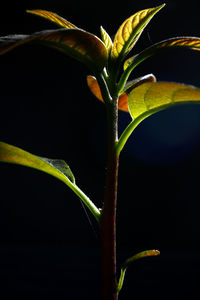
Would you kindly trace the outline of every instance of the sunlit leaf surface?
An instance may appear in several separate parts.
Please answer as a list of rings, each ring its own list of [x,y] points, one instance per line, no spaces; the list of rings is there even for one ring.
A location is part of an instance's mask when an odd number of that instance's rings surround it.
[[[79,197],[88,208],[94,216],[99,223],[100,217],[100,212],[94,204],[78,187],[75,182],[75,178],[66,162],[62,160],[56,159],[51,159],[38,156],[32,154],[17,147],[8,144],[0,141],[0,162],[10,163],[17,164],[33,168],[46,173],[53,176],[62,181]]]
[[[143,116],[148,116],[156,112],[176,104],[188,102],[200,103],[200,89],[196,88],[195,87],[177,83],[165,82],[147,82],[133,89],[129,95],[129,110],[131,115],[133,119]]]
[[[100,28],[101,32],[101,36],[102,40],[104,43],[109,53],[111,50],[113,45],[112,41],[110,37],[103,27],[101,26]]]
[[[132,65],[134,67],[141,62],[153,55],[160,52],[160,51],[165,50],[169,48],[181,48],[181,47],[190,49],[200,51],[200,38],[196,37],[175,37],[177,38],[173,38],[165,40],[151,46],[140,53],[129,59],[125,61],[124,66],[124,70],[125,70]]]
[[[165,5],[163,3],[163,5],[153,8],[143,10],[136,13],[132,16],[125,20],[118,30],[115,37],[112,50],[111,55],[113,59],[122,58],[130,51],[137,41],[141,34],[144,29],[150,21],[155,14]]]
[[[55,159],[50,159],[37,156],[32,154],[17,147],[4,143],[5,142],[0,142],[0,161],[3,162],[18,164],[29,167],[34,168],[47,173],[67,183],[70,181],[71,183],[75,183],[75,180],[73,175],[69,167],[65,162],[66,161]]]
[[[55,13],[48,11],[44,10],[40,10],[39,9],[35,10],[27,10],[27,12],[32,14],[35,15],[39,16],[48,20],[62,27],[68,28],[76,28],[76,26],[69,22],[65,19],[61,17]]]
[[[106,47],[100,39],[94,35],[80,29],[59,29],[55,30],[49,30],[43,31],[29,35],[11,35],[3,37],[0,37],[0,55],[1,55],[18,46],[22,45],[26,43],[39,43],[56,49],[82,62],[88,66],[92,71],[101,71],[106,64],[108,55]]]

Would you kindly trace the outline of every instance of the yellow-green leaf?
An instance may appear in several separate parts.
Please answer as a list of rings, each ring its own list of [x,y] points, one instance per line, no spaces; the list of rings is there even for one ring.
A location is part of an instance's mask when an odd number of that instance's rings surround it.
[[[66,161],[55,159],[50,159],[37,156],[32,154],[17,147],[8,144],[3,142],[0,142],[0,161],[3,162],[18,164],[29,167],[34,168],[47,173],[59,179],[65,183],[69,184],[69,182],[73,184],[75,183],[74,175],[72,173],[69,167],[65,162]]]
[[[0,141],[0,162],[3,162],[17,164],[33,168],[46,173],[55,177],[65,183],[83,202],[88,208],[97,220],[98,222],[100,218],[100,212],[94,204],[78,187],[75,183],[75,178],[66,162],[62,160],[56,159],[51,159],[38,156],[32,154],[17,147],[8,144]]]
[[[152,256],[156,256],[160,254],[160,251],[158,250],[147,250],[140,252],[134,255],[125,261],[124,265],[123,263],[123,268],[126,268],[135,261],[139,259],[148,257]]]
[[[126,143],[126,142],[134,130],[144,119],[153,114],[157,112],[165,109],[174,105],[186,103],[200,103],[200,89],[196,88],[197,87],[177,83],[165,82],[147,82],[141,85],[140,85],[131,91],[128,97],[128,101],[129,111],[133,119],[131,123],[129,124],[120,137],[118,142],[116,146],[116,150],[118,154],[120,153]]]
[[[31,14],[39,16],[48,20],[62,27],[67,28],[77,28],[76,26],[69,22],[65,19],[61,17],[55,13],[54,13],[50,11],[37,9],[38,10],[28,10],[25,12],[31,13]]]
[[[200,89],[196,88],[195,87],[177,83],[165,82],[149,82],[141,85],[133,89],[129,95],[129,110],[131,115],[133,119],[139,118],[143,119],[156,112],[176,104],[188,102],[193,102],[200,103]]]
[[[84,31],[80,29],[58,29],[56,30],[48,30],[39,32],[29,35],[11,35],[3,37],[0,37],[0,55],[1,55],[18,46],[22,45],[26,43],[39,43],[56,49],[80,61],[85,64],[93,71],[101,71],[105,66],[107,62],[108,53],[106,47],[100,39],[94,35],[88,32]]]
[[[104,43],[109,53],[111,50],[113,45],[112,41],[110,37],[103,27],[101,26],[100,28],[101,32],[101,36],[102,40]]]
[[[162,8],[163,8],[165,4],[162,5],[154,8],[152,8],[143,10],[136,13],[123,22],[123,23],[118,30],[115,37],[112,50],[111,55],[113,59],[123,59],[126,54],[130,51],[137,41],[141,34],[144,29],[150,21],[155,14]]]
[[[118,294],[122,288],[126,271],[129,265],[133,263],[135,261],[139,259],[152,256],[156,256],[160,254],[160,251],[156,250],[147,250],[143,251],[134,255],[130,258],[126,260],[121,269],[121,272],[118,284]]]
[[[186,48],[194,50],[200,51],[200,38],[198,37],[176,37],[174,38],[168,39],[155,44],[149,47],[133,57],[125,61],[124,65],[124,69],[125,71],[128,67],[132,69],[137,66],[141,62],[155,54],[159,53],[160,51],[165,50],[169,48]]]

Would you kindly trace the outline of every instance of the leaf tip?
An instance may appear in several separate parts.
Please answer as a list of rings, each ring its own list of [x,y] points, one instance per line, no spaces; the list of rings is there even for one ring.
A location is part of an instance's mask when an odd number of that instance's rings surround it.
[[[157,7],[158,9],[159,10],[166,6],[166,3],[165,3],[161,4],[161,5]]]
[[[148,256],[156,256],[160,255],[160,251],[156,249],[157,250],[153,249],[155,250],[150,250],[148,254]]]
[[[27,13],[32,13],[32,10],[27,9],[26,12]]]

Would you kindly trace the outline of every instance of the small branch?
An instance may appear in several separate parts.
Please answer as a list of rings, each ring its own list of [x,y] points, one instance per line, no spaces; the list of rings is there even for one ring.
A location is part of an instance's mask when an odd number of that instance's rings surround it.
[[[85,194],[76,184],[73,184],[71,187],[71,188],[74,192],[82,201],[88,208],[93,215],[99,224],[101,218],[101,214],[99,210],[95,205]]]
[[[120,137],[119,140],[116,145],[116,152],[119,156],[128,139],[137,126],[146,118],[152,114],[152,111],[148,111],[146,112],[135,119],[129,123],[129,124],[123,132]]]

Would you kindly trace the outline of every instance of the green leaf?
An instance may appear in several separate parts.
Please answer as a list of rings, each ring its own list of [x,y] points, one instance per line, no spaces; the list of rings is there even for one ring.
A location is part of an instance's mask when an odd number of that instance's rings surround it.
[[[131,71],[140,63],[151,56],[169,48],[186,48],[194,50],[200,51],[200,38],[196,37],[175,37],[177,38],[173,38],[162,41],[151,46],[141,52],[133,57],[125,61],[124,66],[124,70],[128,69],[129,73]]]
[[[121,272],[118,285],[118,294],[122,288],[124,280],[126,269],[127,271],[128,266],[134,262],[135,261],[139,259],[148,257],[152,256],[156,256],[160,254],[161,253],[157,250],[146,250],[134,255],[128,259],[126,260],[121,269]]]
[[[45,158],[38,156],[32,154],[17,147],[8,144],[0,141],[0,162],[4,162],[22,165],[24,166],[33,168],[42,171],[51,175],[55,177],[65,183],[68,187],[74,191],[76,195],[80,198],[89,209],[97,220],[99,221],[100,217],[100,213],[94,204],[78,187],[75,183],[75,179],[74,176],[66,162],[62,160]]]
[[[156,112],[166,108],[173,105],[180,103],[189,102],[200,102],[200,89],[196,88],[195,87],[177,83],[165,82],[148,82],[135,88],[129,95],[129,110],[131,115],[133,119],[135,119],[144,115],[148,116]]]
[[[49,11],[37,9],[38,10],[27,10],[26,12],[31,14],[39,16],[48,20],[62,27],[67,28],[77,28],[76,26],[69,22],[65,19],[61,17],[55,13]]]
[[[70,181],[71,183],[75,183],[75,179],[69,167],[66,163],[65,161],[56,159],[50,159],[37,156],[23,150],[17,147],[7,144],[3,142],[0,142],[0,161],[10,163],[18,164],[29,167],[34,168],[47,173],[61,180],[66,183],[66,182]]]
[[[156,256],[160,254],[160,251],[156,250],[146,250],[141,252],[140,252],[134,255],[125,261],[125,263],[124,263],[122,268],[125,269],[131,264],[135,261],[139,259],[148,257],[152,256]]]
[[[177,83],[165,82],[147,82],[132,90],[129,95],[128,99],[129,111],[133,119],[133,120],[127,127],[122,134],[116,146],[116,150],[119,155],[124,146],[127,140],[133,131],[144,119],[153,114],[157,112],[178,104],[189,103],[200,103],[200,89],[192,86]]]
[[[120,62],[124,57],[124,56],[128,54],[135,44],[143,31],[152,18],[159,10],[163,8],[165,4],[162,5],[154,8],[152,8],[143,10],[136,13],[123,22],[123,23],[118,30],[115,37],[111,54],[111,56],[114,60],[119,59]]]
[[[102,26],[100,27],[102,40],[103,41],[108,51],[109,54],[111,50],[113,46],[113,45],[112,41],[110,37],[103,27]]]
[[[0,55],[1,55],[18,46],[22,45],[26,43],[37,43],[45,45],[56,49],[74,58],[87,65],[93,72],[100,71],[104,68],[107,62],[108,53],[106,48],[103,42],[99,38],[92,34],[88,32],[84,31],[80,29],[75,28],[73,29],[66,29],[48,30],[39,32],[29,35],[11,35],[3,37],[0,37]]]

